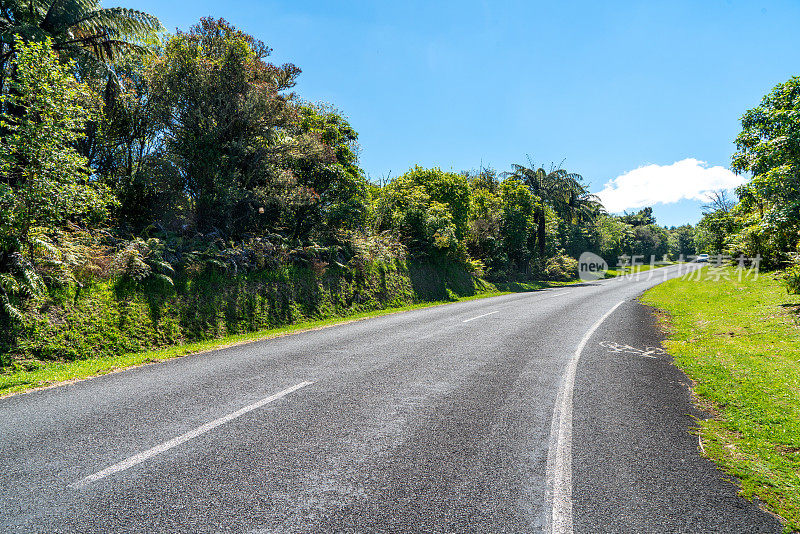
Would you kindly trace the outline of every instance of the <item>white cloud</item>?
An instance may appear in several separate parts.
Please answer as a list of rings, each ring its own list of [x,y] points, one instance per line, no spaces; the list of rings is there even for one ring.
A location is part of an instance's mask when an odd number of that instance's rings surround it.
[[[619,213],[626,210],[631,210],[653,205],[674,203],[684,199],[705,201],[709,192],[721,189],[732,189],[745,182],[745,178],[735,174],[725,167],[720,166],[708,167],[706,163],[693,158],[688,158],[669,165],[648,165],[629,171],[606,183],[601,191],[596,193],[609,213]]]

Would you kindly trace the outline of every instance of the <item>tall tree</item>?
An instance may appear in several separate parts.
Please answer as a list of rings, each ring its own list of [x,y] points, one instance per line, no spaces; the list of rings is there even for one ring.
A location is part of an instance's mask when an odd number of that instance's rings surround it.
[[[98,0],[3,0],[0,4],[0,40],[6,48],[5,54],[16,49],[15,37],[21,37],[23,41],[41,41],[47,38],[51,39],[53,48],[59,52],[67,52],[76,59],[83,54],[89,54],[102,61],[112,61],[117,53],[130,50],[143,50],[141,40],[151,36],[164,28],[156,17],[141,11],[121,7],[103,8]]]
[[[653,214],[652,206],[643,208],[637,212],[631,213],[626,213],[619,217],[622,221],[634,227],[645,226],[656,224],[656,220]]]
[[[304,205],[294,214],[293,237],[304,239],[315,230],[325,229],[329,232],[339,229],[354,229],[364,224],[367,211],[367,182],[362,169],[358,165],[358,134],[345,118],[332,106],[320,104],[301,104],[297,108],[297,114],[290,127],[293,136],[299,148],[291,151],[287,163],[297,178],[299,185],[315,193],[315,202]]]
[[[284,92],[293,86],[301,70],[290,64],[276,66],[265,61],[271,50],[265,44],[222,20],[204,18],[187,33],[179,33],[168,42],[164,53],[151,68],[154,105],[163,124],[163,138],[175,176],[182,181],[182,189],[190,195],[194,226],[202,232],[219,231],[228,236],[269,228],[273,231],[292,232],[291,214],[319,201],[318,192],[299,183],[297,173],[287,165],[292,156],[303,152],[303,140],[295,138],[290,130],[295,111],[289,104],[295,96]]]
[[[779,84],[763,99],[758,107],[748,110],[741,119],[742,130],[736,139],[736,151],[732,158],[732,169],[738,173],[751,173],[752,179],[737,190],[741,202],[736,209],[743,226],[736,252],[742,252],[749,255],[760,253],[778,261],[787,252],[797,251],[800,237],[800,76],[794,76],[786,82]]]
[[[530,255],[527,245],[533,212],[538,208],[536,199],[528,188],[520,181],[513,179],[507,179],[499,184],[502,212],[502,222],[501,226],[505,251],[510,261],[520,270],[526,270]]]
[[[89,88],[75,80],[68,71],[69,66],[61,64],[46,39],[43,43],[21,44],[19,53],[14,60],[14,66],[19,69],[19,79],[15,81],[13,94],[6,97],[18,108],[25,111],[22,115],[3,114],[0,118],[0,125],[7,133],[0,142],[0,197],[8,198],[8,205],[4,202],[0,224],[0,234],[7,239],[18,240],[19,244],[6,243],[7,249],[31,252],[31,232],[34,227],[55,228],[74,215],[85,214],[95,206],[101,206],[105,200],[96,185],[91,182],[85,159],[76,152],[74,144],[83,134],[83,126],[96,110],[97,101]]]
[[[536,234],[536,243],[541,259],[545,254],[546,230],[546,213],[545,206],[551,207],[555,213],[567,222],[572,222],[577,219],[584,220],[594,217],[600,210],[600,204],[594,195],[590,195],[583,184],[583,179],[578,173],[571,173],[561,168],[553,167],[548,171],[541,167],[536,167],[529,159],[529,167],[517,164],[512,165],[513,171],[505,174],[509,177],[520,181],[527,185],[536,198],[541,199],[533,213],[534,223],[537,229]]]
[[[20,113],[0,115],[0,126],[5,133],[0,142],[0,322],[5,321],[3,315],[21,319],[17,298],[24,295],[29,297],[43,291],[44,287],[35,270],[37,248],[47,247],[37,236],[53,233],[68,221],[80,218],[89,222],[94,214],[101,216],[111,200],[104,189],[91,181],[85,158],[77,153],[73,145],[83,134],[83,124],[92,116],[92,93],[87,86],[76,81],[69,71],[69,65],[61,64],[47,39],[40,43],[19,43],[19,52],[12,61],[19,72],[12,93],[6,96]]]

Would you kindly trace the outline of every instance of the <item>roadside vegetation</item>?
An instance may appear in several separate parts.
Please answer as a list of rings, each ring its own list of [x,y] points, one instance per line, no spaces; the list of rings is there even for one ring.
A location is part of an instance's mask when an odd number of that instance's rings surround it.
[[[558,165],[540,165],[530,159],[502,173],[489,168],[456,171],[414,166],[398,177],[367,177],[359,165],[358,132],[332,104],[307,101],[293,91],[301,68],[271,63],[269,46],[220,19],[204,18],[187,30],[168,35],[155,16],[129,9],[105,8],[91,0],[78,2],[9,2],[4,8],[0,36],[0,375],[27,372],[59,363],[142,352],[379,310],[461,298],[485,292],[491,283],[521,291],[538,281],[567,281],[576,277],[577,255],[586,250],[597,252],[613,265],[626,256],[675,256],[695,253],[692,230],[658,227],[649,208],[620,217],[607,215],[579,175]]]
[[[735,199],[720,191],[711,197],[694,235],[699,252],[712,253],[712,262],[722,266],[706,269],[700,280],[676,279],[653,288],[642,300],[664,311],[663,321],[668,333],[667,348],[677,363],[695,383],[694,391],[699,403],[714,416],[698,424],[705,454],[741,480],[743,495],[760,498],[770,510],[784,518],[787,532],[800,532],[800,299],[800,77],[796,76],[774,88],[758,106],[744,113],[731,165],[734,171],[751,175],[751,179],[737,189]],[[743,268],[761,272],[761,276],[741,276]]]
[[[677,364],[694,382],[694,393],[699,405],[710,413],[711,418],[698,422],[704,453],[741,481],[743,495],[760,498],[771,510],[785,519],[787,532],[800,530],[800,299],[787,293],[778,274],[763,274],[757,278],[738,275],[737,269],[726,267],[719,273],[704,274],[702,280],[674,279],[647,291],[642,301],[663,310],[662,321],[668,334],[665,346]]]
[[[800,178],[800,76],[795,76],[785,82],[776,85],[758,106],[745,112],[741,119],[742,130],[735,140],[736,150],[732,157],[731,167],[735,172],[750,175],[751,179],[737,189],[735,199],[722,192],[713,194],[698,225],[698,238],[705,244],[699,252],[719,254],[724,262],[741,258],[759,258],[759,268],[785,272],[784,281],[788,290],[795,294],[800,293]]]
[[[445,301],[429,301],[406,305],[353,313],[346,316],[314,320],[303,320],[283,326],[224,336],[197,342],[170,346],[160,349],[135,352],[113,351],[105,351],[100,355],[72,361],[63,361],[55,359],[50,361],[31,361],[16,364],[15,369],[0,375],[0,397],[52,385],[106,374],[132,367],[166,360],[191,354],[307,331],[370,318],[453,302],[452,298]],[[539,284],[516,284],[512,291],[505,291],[489,286],[472,296],[455,298],[455,302],[501,295],[519,291],[529,291],[538,288]]]

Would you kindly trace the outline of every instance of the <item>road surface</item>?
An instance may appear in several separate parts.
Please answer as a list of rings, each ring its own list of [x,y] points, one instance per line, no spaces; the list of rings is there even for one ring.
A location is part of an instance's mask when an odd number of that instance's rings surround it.
[[[639,280],[612,280],[451,304],[371,319],[176,359],[63,386],[0,399],[0,531],[5,532],[709,532],[780,532],[779,522],[736,494],[738,489],[698,453],[697,437],[689,432],[694,417],[703,417],[690,404],[687,380],[658,348],[660,338],[650,311],[634,299],[645,289],[677,273],[677,266],[644,273]]]

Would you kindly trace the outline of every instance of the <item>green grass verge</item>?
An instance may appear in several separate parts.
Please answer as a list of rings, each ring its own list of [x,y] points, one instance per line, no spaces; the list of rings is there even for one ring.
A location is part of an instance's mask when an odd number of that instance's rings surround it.
[[[673,279],[650,290],[642,298],[643,302],[663,310],[662,322],[668,334],[666,346],[676,363],[695,383],[694,392],[699,404],[713,414],[713,418],[698,423],[702,444],[706,455],[741,480],[742,494],[749,498],[756,496],[766,504],[767,508],[785,519],[786,532],[800,531],[800,297],[788,295],[777,276],[763,274],[756,280],[739,280],[734,269],[726,267],[727,281]]]
[[[531,291],[545,287],[549,284],[535,282],[509,284],[499,290],[492,290],[465,297],[456,297],[450,300],[418,303],[404,306],[364,312],[347,316],[305,321],[286,326],[192,343],[177,345],[157,350],[139,352],[67,362],[42,362],[40,366],[33,370],[19,370],[0,375],[0,397],[105,374],[140,365],[244,343],[286,335],[384,315],[450,303],[497,296],[522,291]]]
[[[610,269],[606,271],[606,278],[610,278],[625,275],[631,275],[648,271],[652,269],[664,267],[677,264],[674,261],[669,263],[657,264],[646,264],[626,267],[622,269]]]
[[[577,280],[565,281],[531,281],[527,282],[523,281],[515,281],[493,282],[493,285],[504,294],[513,293],[537,291],[547,288],[558,287],[580,283],[582,280]]]

